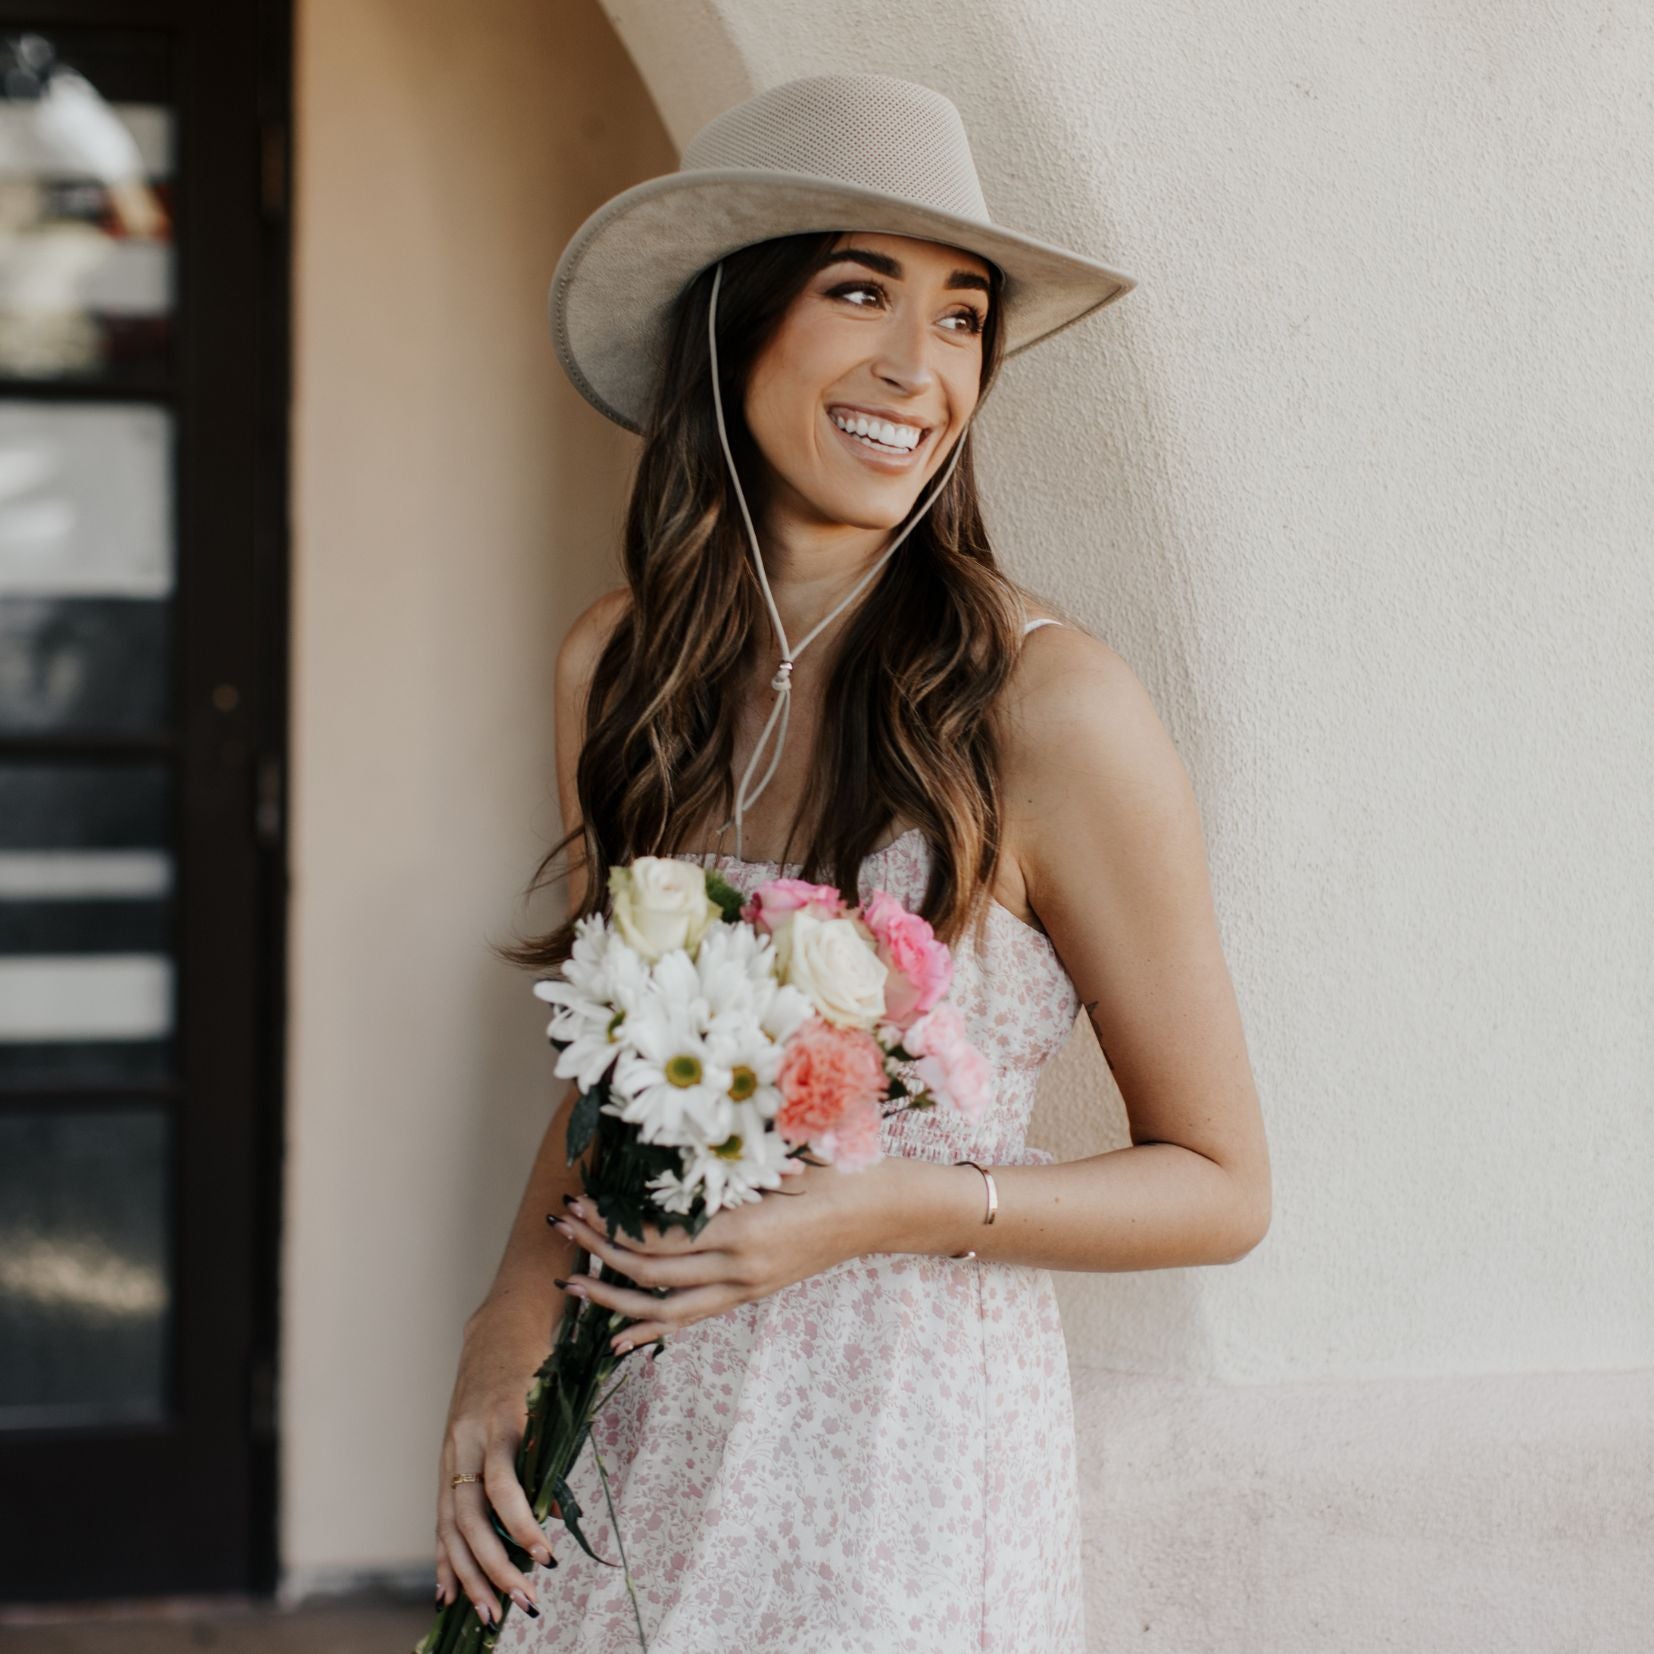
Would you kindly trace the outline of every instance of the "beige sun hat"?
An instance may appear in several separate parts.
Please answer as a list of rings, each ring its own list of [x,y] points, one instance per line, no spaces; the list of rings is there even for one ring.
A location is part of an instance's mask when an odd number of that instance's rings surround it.
[[[740,248],[779,236],[835,229],[880,232],[932,240],[976,253],[1003,270],[1002,320],[1007,359],[1115,300],[1136,286],[1135,278],[1111,266],[991,222],[960,113],[945,95],[926,86],[881,74],[832,74],[793,80],[763,91],[715,118],[689,141],[677,171],[632,186],[593,212],[571,238],[556,266],[549,293],[549,320],[558,357],[576,388],[603,414],[633,432],[641,432],[665,353],[670,309],[683,287],[704,269]]]

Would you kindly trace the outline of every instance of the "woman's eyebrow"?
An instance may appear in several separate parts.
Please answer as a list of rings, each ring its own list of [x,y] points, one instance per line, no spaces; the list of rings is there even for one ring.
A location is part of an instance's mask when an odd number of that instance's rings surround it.
[[[819,268],[825,269],[842,262],[857,263],[897,280],[904,280],[905,273],[902,264],[893,257],[867,249],[847,248],[831,254],[824,258]],[[987,293],[992,292],[987,278],[971,270],[955,269],[943,285],[948,289],[976,289]]]

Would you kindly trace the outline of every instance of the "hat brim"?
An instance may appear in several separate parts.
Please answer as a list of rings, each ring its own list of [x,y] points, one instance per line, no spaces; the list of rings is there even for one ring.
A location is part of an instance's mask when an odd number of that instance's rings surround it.
[[[740,168],[668,174],[645,181],[612,198],[587,218],[564,249],[553,275],[548,297],[549,322],[558,357],[576,388],[606,417],[639,434],[665,353],[670,309],[683,287],[708,265],[745,246],[784,235],[838,228],[910,236],[964,248],[998,265],[1006,276],[1002,297],[1005,358],[1015,355],[1121,297],[1137,284],[1127,273],[1014,230],[914,204],[873,189],[800,174]]]

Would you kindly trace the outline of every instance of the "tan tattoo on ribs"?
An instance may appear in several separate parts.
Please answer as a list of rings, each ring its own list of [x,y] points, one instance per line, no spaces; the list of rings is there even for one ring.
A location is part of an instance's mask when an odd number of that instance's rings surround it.
[[[1112,1061],[1102,1040],[1101,1033],[1096,1024],[1094,1014],[1100,1002],[1098,998],[1083,1003],[1082,1007],[1098,1038],[1098,1043],[1106,1064],[1112,1073]]]

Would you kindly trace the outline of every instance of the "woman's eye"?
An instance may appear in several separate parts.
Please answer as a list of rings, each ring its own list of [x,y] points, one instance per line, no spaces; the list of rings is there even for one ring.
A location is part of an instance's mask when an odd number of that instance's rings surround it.
[[[874,293],[882,296],[882,290],[874,283],[856,283],[834,289],[831,296],[849,298],[852,294],[863,293]]]
[[[885,291],[879,284],[870,282],[858,282],[831,289],[830,297],[849,299],[858,294],[872,294],[882,299]],[[962,321],[967,325],[962,329],[949,329],[974,334],[982,332],[984,327],[983,318],[975,308],[968,306],[963,310],[943,319],[950,321]],[[859,304],[857,308],[867,307]]]

